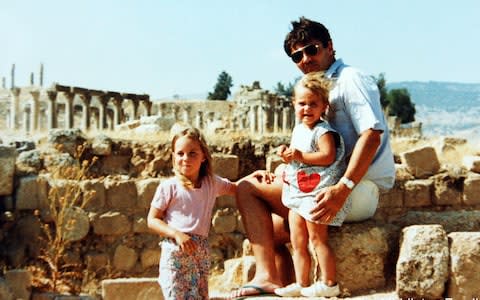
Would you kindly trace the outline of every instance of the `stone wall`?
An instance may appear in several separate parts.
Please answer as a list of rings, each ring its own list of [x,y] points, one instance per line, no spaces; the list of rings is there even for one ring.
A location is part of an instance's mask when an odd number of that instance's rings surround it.
[[[4,270],[26,267],[43,252],[38,238],[42,235],[41,223],[52,223],[49,206],[52,196],[49,191],[77,191],[79,200],[94,192],[83,209],[77,209],[69,216],[75,220],[69,230],[70,243],[65,256],[67,262],[81,265],[99,279],[129,277],[156,277],[160,252],[158,245],[159,238],[150,232],[146,225],[146,216],[154,191],[161,180],[172,175],[169,143],[144,143],[113,139],[101,135],[89,140],[78,130],[50,131],[49,137],[29,151],[12,145],[0,145],[0,207],[1,211],[0,252],[0,264]],[[367,288],[382,288],[395,271],[395,264],[400,242],[401,229],[416,224],[440,224],[445,232],[480,231],[480,156],[465,156],[463,167],[447,168],[439,163],[435,149],[431,147],[423,147],[396,154],[397,181],[393,190],[381,194],[379,205],[373,220],[359,224],[349,224],[339,229],[332,229],[332,247],[336,249],[340,282],[351,292]],[[274,147],[285,141],[279,138],[261,142],[242,139],[229,141],[224,144],[212,145],[215,172],[234,181],[256,169],[267,168],[274,169],[280,160],[273,153]],[[210,241],[214,270],[223,271],[225,261],[247,255],[244,251],[245,232],[233,197],[219,197],[213,215]],[[87,173],[88,178],[72,179],[65,174],[58,174],[57,170],[81,165],[84,160],[93,162]],[[366,269],[355,269],[359,265],[363,265],[371,258]],[[451,290],[459,290],[458,286],[452,285]],[[80,154],[75,154],[78,149],[82,150]]]

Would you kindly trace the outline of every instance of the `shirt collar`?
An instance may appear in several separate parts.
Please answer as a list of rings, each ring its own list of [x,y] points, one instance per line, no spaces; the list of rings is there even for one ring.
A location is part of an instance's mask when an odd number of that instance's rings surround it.
[[[328,78],[337,77],[341,66],[344,64],[342,59],[337,59],[329,68],[325,73],[326,77]]]

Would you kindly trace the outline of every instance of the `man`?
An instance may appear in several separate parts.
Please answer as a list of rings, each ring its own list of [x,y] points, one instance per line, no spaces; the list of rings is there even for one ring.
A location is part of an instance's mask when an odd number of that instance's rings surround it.
[[[360,221],[372,217],[377,207],[379,189],[388,190],[393,186],[395,175],[393,156],[390,146],[388,128],[380,105],[378,88],[372,78],[349,66],[345,65],[341,59],[336,59],[333,43],[327,28],[322,24],[303,17],[291,23],[293,27],[284,40],[284,50],[303,73],[323,71],[336,82],[330,93],[330,106],[328,119],[333,128],[342,134],[345,141],[348,168],[338,183],[321,191],[316,198],[319,204],[311,211],[313,219],[327,222],[332,219],[343,205],[348,197],[352,197],[352,209],[346,221]],[[272,292],[276,288],[284,286],[293,281],[293,269],[290,255],[285,245],[289,240],[287,216],[289,211],[281,204],[281,180],[265,172],[263,176],[242,182],[237,189],[237,203],[256,261],[256,272],[252,281],[247,285],[232,293],[232,297],[238,297]]]

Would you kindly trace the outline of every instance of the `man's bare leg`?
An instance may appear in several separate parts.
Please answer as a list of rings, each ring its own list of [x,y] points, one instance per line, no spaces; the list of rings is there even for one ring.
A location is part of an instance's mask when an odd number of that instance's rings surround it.
[[[290,255],[285,246],[277,246],[288,241],[289,236],[286,225],[285,227],[288,214],[288,209],[281,204],[281,184],[278,180],[271,183],[260,181],[255,178],[251,178],[240,183],[237,189],[237,206],[242,216],[243,223],[253,251],[256,261],[256,272],[254,277],[248,285],[257,287],[267,292],[272,292],[275,288],[283,286],[286,279],[284,275],[294,268],[284,269],[292,265]],[[232,293],[232,297],[239,297],[259,293],[258,289],[252,288],[242,288]]]

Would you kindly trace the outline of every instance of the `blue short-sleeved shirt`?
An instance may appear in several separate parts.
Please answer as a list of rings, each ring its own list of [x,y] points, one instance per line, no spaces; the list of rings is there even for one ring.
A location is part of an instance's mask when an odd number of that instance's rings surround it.
[[[330,106],[329,113],[327,117],[330,124],[333,128],[341,134],[345,141],[346,157],[350,156],[357,141],[361,133],[369,129],[379,130],[383,132],[381,136],[381,143],[369,168],[364,178],[373,181],[381,189],[389,189],[393,186],[395,178],[395,169],[392,150],[391,151],[389,133],[387,123],[381,107],[378,88],[373,78],[364,74],[358,70],[354,68],[344,64],[342,60],[338,58],[330,67],[326,72],[326,76],[335,80],[335,84],[330,93]]]

